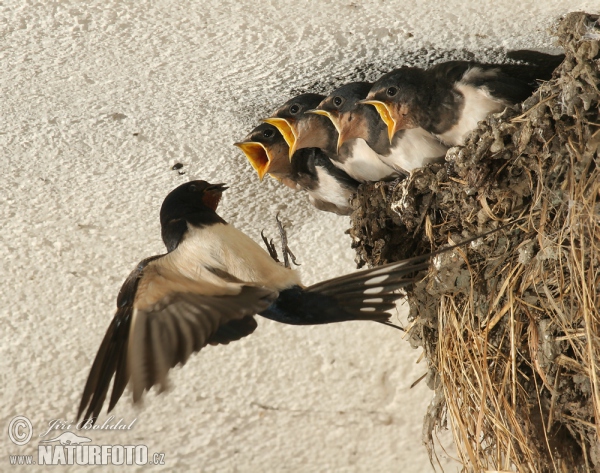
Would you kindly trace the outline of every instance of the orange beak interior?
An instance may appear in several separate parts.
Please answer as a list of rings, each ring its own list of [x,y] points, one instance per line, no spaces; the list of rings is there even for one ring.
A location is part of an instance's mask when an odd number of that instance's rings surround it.
[[[388,132],[388,137],[391,144],[394,134],[399,128],[396,119],[394,118],[394,114],[389,105],[384,102],[375,100],[364,100],[359,103],[367,104],[374,106],[382,119],[387,126]]]
[[[233,144],[238,147],[243,151],[250,163],[257,173],[260,180],[263,179],[269,168],[271,159],[267,149],[263,144],[256,142],[242,142]]]

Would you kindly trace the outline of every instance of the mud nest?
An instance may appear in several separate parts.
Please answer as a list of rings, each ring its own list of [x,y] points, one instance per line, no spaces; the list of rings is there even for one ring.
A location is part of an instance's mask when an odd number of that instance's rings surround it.
[[[378,183],[361,186],[354,202],[351,233],[359,265],[375,266],[435,250],[500,227],[505,227],[473,243],[436,257],[427,277],[407,294],[410,307],[408,334],[412,346],[422,346],[429,369],[427,381],[436,394],[425,418],[423,435],[430,452],[434,451],[435,430],[450,427],[465,470],[570,471],[600,471],[600,115],[600,27],[597,16],[574,12],[561,21],[555,33],[567,56],[550,81],[543,84],[526,102],[483,121],[464,147],[450,148],[444,166],[423,168],[401,183]]]

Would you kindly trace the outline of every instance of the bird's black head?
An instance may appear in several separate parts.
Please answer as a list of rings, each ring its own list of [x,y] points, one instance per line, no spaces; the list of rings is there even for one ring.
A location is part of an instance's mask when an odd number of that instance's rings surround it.
[[[276,110],[273,116],[290,120],[297,120],[308,110],[315,109],[325,97],[321,95],[312,93],[306,93],[297,96],[289,100]]]
[[[283,136],[276,127],[270,124],[266,123],[262,123],[253,129],[244,141],[250,142],[256,142],[264,144],[266,146],[275,146],[281,144],[286,144]]]
[[[391,143],[395,134],[400,130],[426,126],[424,122],[426,117],[430,99],[428,77],[424,70],[418,68],[404,67],[385,74],[374,83],[366,99],[361,102],[375,107],[388,128],[388,136]]]
[[[175,249],[181,241],[189,223],[195,226],[199,227],[216,223],[226,223],[217,215],[216,210],[222,194],[228,188],[223,184],[211,184],[202,180],[196,180],[181,185],[169,193],[163,202],[160,212],[161,230],[163,240],[169,252]]]
[[[419,104],[427,90],[427,75],[423,69],[411,67],[403,67],[385,74],[374,83],[366,98],[373,100],[378,100],[387,103],[394,103],[410,105],[415,104]]]
[[[365,99],[370,90],[371,90],[372,84],[367,82],[353,82],[342,86],[335,90],[321,102],[318,108],[326,111],[342,113],[350,112],[355,109],[359,100]]]
[[[328,118],[306,112],[315,108],[325,97],[321,95],[310,93],[295,96],[275,111],[272,117],[262,120],[277,127],[284,137],[289,147],[289,154],[290,160],[296,150],[307,147],[317,147],[334,151],[337,138],[337,133],[335,128]]]
[[[290,166],[289,161],[289,147],[284,137],[276,126],[267,123],[263,123],[252,130],[246,137],[243,142],[233,144],[242,150],[255,170],[261,180],[268,173],[277,179],[283,179],[289,170]]]
[[[370,105],[361,103],[371,89],[372,84],[367,82],[353,82],[342,86],[334,91],[320,103],[319,107],[310,113],[326,116],[334,125],[338,133],[337,154],[343,154],[352,148],[341,149],[346,142],[360,138],[364,140],[372,147],[379,142],[379,137],[383,137],[384,143],[388,142],[386,128],[375,108]]]

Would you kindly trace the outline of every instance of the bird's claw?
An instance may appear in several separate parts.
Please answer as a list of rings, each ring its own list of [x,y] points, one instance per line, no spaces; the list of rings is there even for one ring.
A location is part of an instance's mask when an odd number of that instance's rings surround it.
[[[274,261],[278,263],[280,262],[278,258],[277,250],[276,249],[272,238],[269,242],[268,238],[264,235],[264,230],[261,230],[261,236],[269,254]]]
[[[300,265],[296,260],[295,256],[289,248],[287,241],[287,233],[285,229],[283,224],[279,218],[279,213],[277,213],[275,218],[279,229],[281,240],[283,257],[284,259],[284,266],[287,268],[291,268],[290,259],[294,265],[298,266]]]

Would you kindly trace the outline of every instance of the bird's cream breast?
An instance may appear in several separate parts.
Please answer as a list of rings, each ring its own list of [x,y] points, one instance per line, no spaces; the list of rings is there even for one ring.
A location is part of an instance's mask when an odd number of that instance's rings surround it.
[[[277,263],[254,241],[231,225],[218,223],[213,225],[199,228],[188,224],[188,230],[183,240],[173,253],[181,272],[187,277],[212,281],[219,278],[206,268],[213,268],[223,270],[243,281],[278,289],[282,289],[293,285],[300,284],[299,274],[295,271],[284,267]]]

